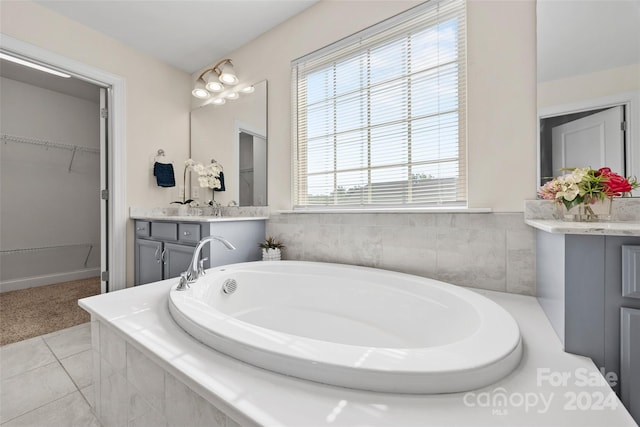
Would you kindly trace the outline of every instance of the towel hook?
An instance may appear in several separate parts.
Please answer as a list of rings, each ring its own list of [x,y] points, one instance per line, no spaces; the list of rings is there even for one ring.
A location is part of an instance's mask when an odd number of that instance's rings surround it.
[[[158,149],[156,157],[165,156],[165,151],[162,149]]]

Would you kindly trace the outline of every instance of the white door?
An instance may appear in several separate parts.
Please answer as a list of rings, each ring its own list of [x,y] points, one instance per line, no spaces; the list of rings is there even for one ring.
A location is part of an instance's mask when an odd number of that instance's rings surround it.
[[[624,147],[624,133],[621,125],[624,120],[623,106],[617,106],[583,118],[552,128],[552,166],[554,175],[564,174],[558,170],[563,168],[590,167],[595,170],[604,167],[609,167],[615,173],[625,176]]]
[[[108,267],[109,263],[108,256],[108,235],[108,197],[103,196],[103,191],[108,189],[108,163],[107,165],[108,147],[108,100],[109,94],[107,88],[100,88],[100,182],[100,187],[101,191],[100,198],[100,207],[101,217],[100,221],[101,233],[101,272],[108,272]],[[108,280],[101,273],[101,293],[105,293],[109,291]]]

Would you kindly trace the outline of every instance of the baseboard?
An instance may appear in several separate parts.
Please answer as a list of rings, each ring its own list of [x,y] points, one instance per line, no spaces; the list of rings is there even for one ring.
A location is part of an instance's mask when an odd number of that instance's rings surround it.
[[[94,268],[62,273],[17,279],[0,282],[0,293],[5,292],[24,289],[75,280],[79,280],[94,277],[98,277],[100,274],[100,268]]]

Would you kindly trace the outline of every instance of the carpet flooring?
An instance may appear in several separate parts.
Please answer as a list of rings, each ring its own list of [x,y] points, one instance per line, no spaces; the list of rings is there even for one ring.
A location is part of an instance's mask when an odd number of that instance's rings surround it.
[[[100,294],[100,279],[96,277],[56,284],[0,293],[0,346],[56,331],[87,322],[91,319],[89,314],[78,306],[77,301],[82,298]]]

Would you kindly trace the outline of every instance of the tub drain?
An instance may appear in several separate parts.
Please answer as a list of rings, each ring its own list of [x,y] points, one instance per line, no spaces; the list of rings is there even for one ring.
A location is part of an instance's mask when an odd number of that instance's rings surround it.
[[[234,293],[237,289],[237,281],[234,279],[227,279],[223,284],[222,288],[222,292],[226,294],[230,294]]]

